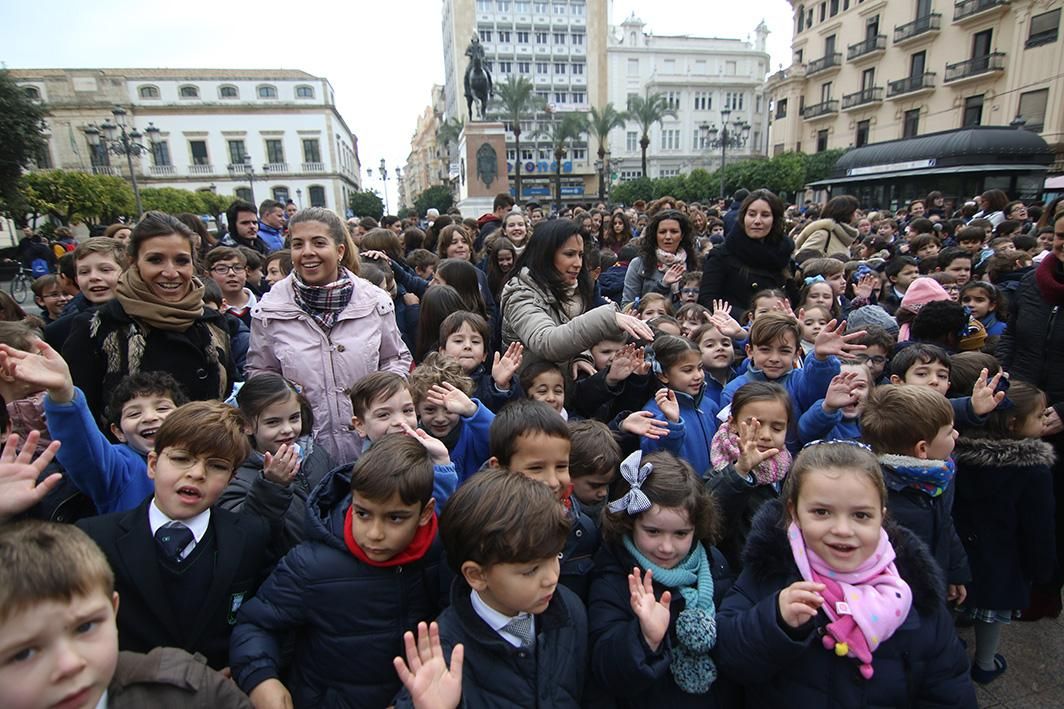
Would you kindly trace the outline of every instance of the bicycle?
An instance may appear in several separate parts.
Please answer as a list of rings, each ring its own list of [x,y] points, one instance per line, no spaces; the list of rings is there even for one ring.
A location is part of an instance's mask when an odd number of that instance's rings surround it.
[[[12,297],[19,305],[23,304],[31,290],[31,286],[34,279],[32,270],[20,264],[17,271],[9,285],[9,290]]]

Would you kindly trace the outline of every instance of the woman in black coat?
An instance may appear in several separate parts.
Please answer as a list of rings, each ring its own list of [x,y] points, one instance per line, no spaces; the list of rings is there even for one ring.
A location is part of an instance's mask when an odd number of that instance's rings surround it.
[[[783,288],[788,284],[790,263],[795,244],[784,233],[783,202],[772,192],[761,189],[750,193],[742,202],[739,212],[740,218],[723,244],[712,249],[705,260],[699,299],[699,303],[710,309],[716,300],[728,301],[737,317],[748,308],[754,294],[762,290]]]

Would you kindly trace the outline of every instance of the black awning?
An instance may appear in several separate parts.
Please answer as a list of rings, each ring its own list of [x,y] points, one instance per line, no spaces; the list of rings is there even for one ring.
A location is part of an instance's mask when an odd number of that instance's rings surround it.
[[[1049,166],[1055,157],[1044,139],[1037,133],[1011,127],[972,127],[877,143],[850,150],[838,159],[830,177],[819,182],[830,183],[833,179],[865,176],[869,179],[902,172],[974,166],[992,170],[997,166],[1012,171],[1018,166]]]

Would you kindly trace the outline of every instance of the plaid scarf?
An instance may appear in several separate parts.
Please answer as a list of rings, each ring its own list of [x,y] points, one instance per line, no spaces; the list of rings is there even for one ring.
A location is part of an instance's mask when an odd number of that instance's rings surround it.
[[[353,293],[353,282],[347,271],[341,271],[340,278],[336,281],[322,286],[308,285],[304,283],[293,273],[293,291],[295,304],[313,318],[323,330],[328,331],[332,329],[340,312],[349,304]]]

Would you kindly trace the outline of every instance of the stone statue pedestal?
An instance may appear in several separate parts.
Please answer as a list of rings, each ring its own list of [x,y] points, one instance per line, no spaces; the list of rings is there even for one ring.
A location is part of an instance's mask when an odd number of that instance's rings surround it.
[[[458,140],[459,172],[458,206],[464,217],[474,218],[491,211],[495,196],[500,193],[510,194],[510,188],[507,170],[505,125],[501,122],[479,122],[467,121]]]

